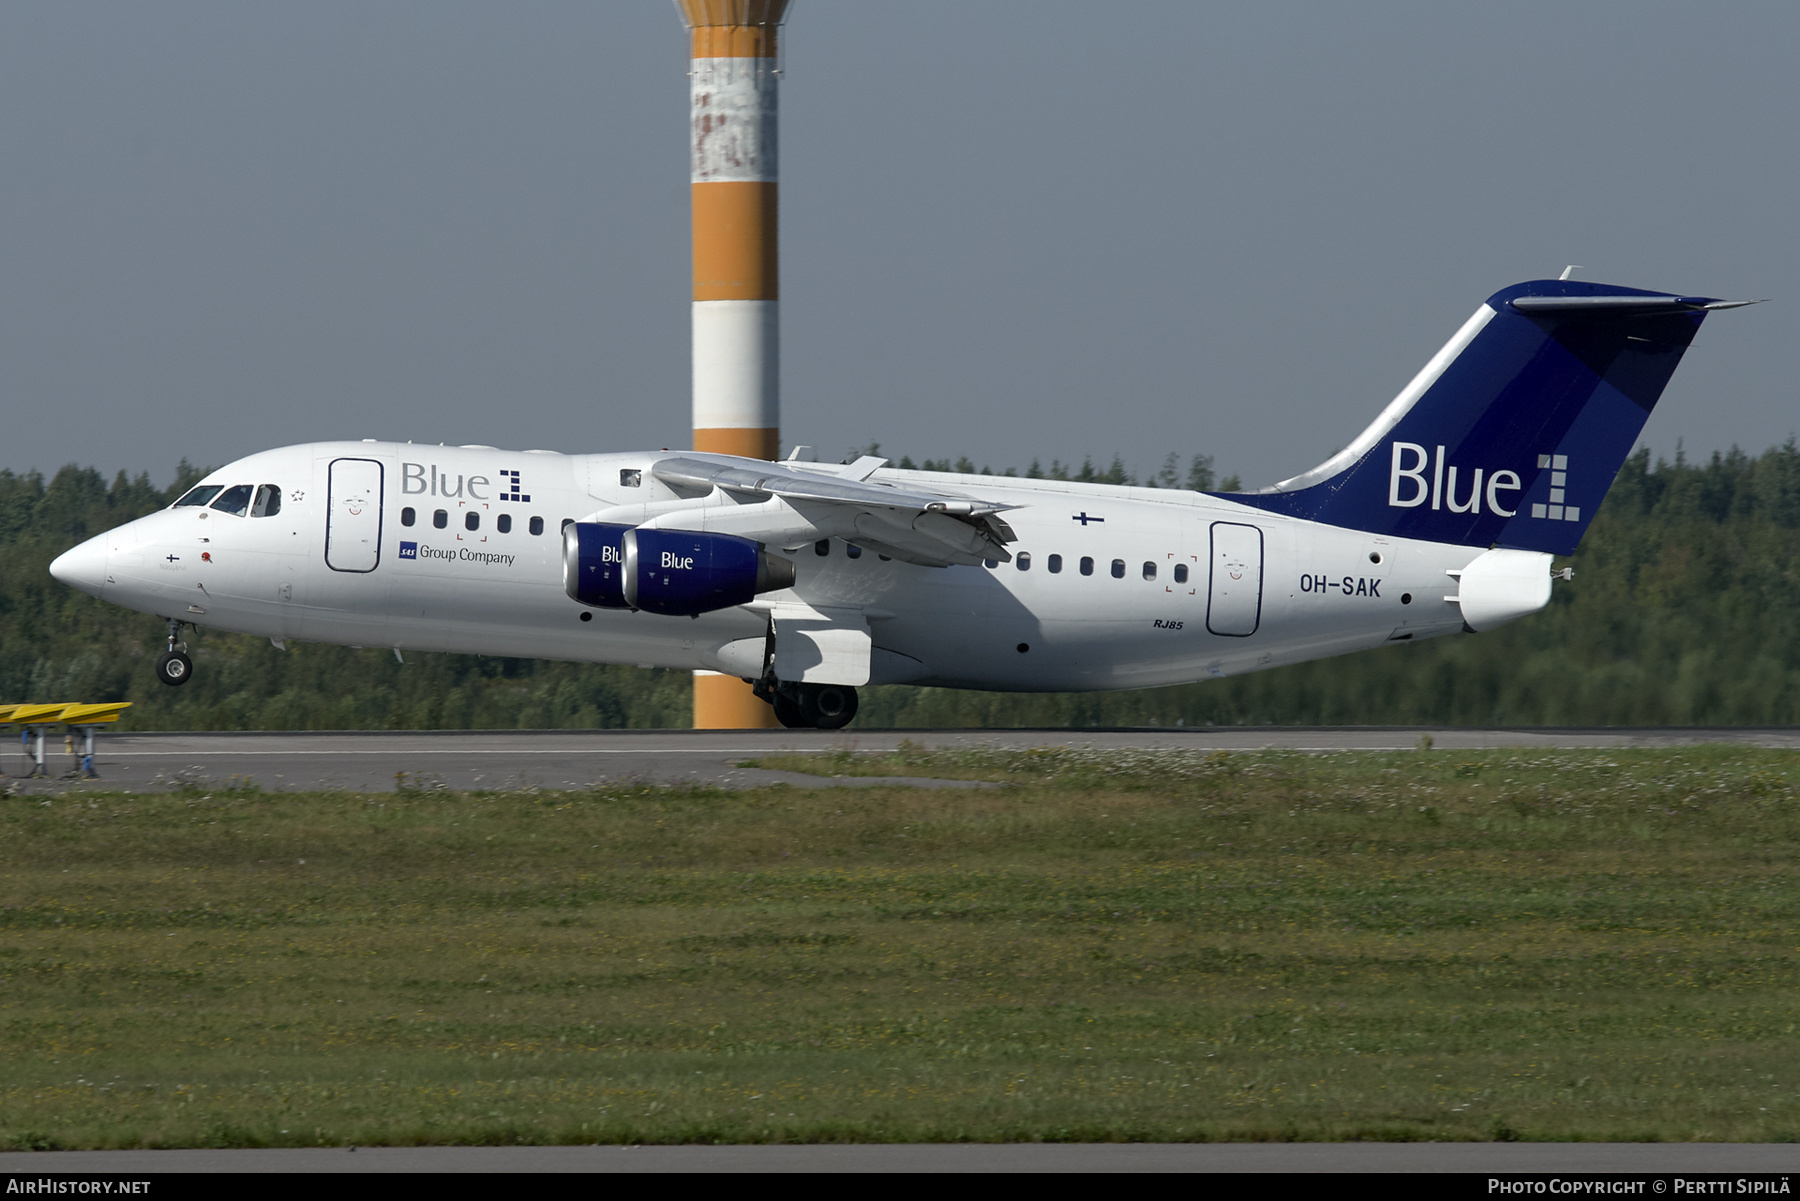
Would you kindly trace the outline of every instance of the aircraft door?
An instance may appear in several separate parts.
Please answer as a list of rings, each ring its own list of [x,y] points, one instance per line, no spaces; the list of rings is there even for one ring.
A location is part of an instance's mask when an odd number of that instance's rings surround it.
[[[1262,531],[1257,527],[1240,523],[1216,522],[1211,525],[1210,576],[1207,629],[1215,635],[1247,637],[1255,633],[1260,623],[1261,590],[1264,552]]]
[[[330,569],[341,572],[366,573],[374,571],[379,561],[382,524],[383,464],[376,460],[340,457],[329,464],[325,561]]]

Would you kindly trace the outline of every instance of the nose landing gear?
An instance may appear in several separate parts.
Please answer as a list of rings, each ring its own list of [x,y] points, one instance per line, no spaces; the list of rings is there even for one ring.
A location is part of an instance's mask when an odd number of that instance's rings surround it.
[[[192,675],[193,663],[187,652],[186,642],[181,639],[181,630],[184,623],[175,619],[168,619],[168,650],[157,659],[156,673],[159,680],[165,685],[174,686],[185,684]]]
[[[758,696],[772,704],[778,721],[786,728],[841,729],[854,718],[858,709],[858,697],[855,688],[845,685],[792,683],[766,679],[755,683],[754,690]]]

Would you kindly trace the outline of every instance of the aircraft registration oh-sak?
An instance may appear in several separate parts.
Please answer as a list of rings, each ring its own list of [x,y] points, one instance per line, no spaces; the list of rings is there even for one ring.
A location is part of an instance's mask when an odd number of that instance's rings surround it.
[[[1572,553],[1707,312],[1744,304],[1566,280],[1523,282],[1492,295],[1354,442],[1315,469],[1257,492],[1225,494],[897,470],[873,456],[835,465],[683,452],[576,455],[362,441],[310,444],[257,453],[216,471],[169,507],[84,542],[52,563],[55,578],[103,599],[169,620],[169,645],[157,669],[168,685],[190,678],[183,625],[338,644],[715,670],[750,680],[786,726],[838,728],[855,716],[857,686],[902,683],[1017,691],[1129,689],[1196,681],[1449,633],[1485,631],[1544,607],[1551,593],[1553,556]]]

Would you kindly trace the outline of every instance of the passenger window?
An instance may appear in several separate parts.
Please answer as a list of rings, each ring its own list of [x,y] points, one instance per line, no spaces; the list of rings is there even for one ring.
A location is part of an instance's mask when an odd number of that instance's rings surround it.
[[[479,529],[480,523],[480,518],[478,513],[473,510],[465,514],[465,528],[469,531],[475,531]]]
[[[1126,567],[1125,562],[1121,559],[1114,559],[1111,564],[1111,573],[1114,579],[1124,579]]]
[[[500,514],[496,520],[496,527],[499,533],[505,534],[510,533],[512,525],[512,520],[510,514]]]
[[[569,526],[575,524],[574,519],[564,518],[561,523],[559,528],[559,532],[566,531]]]
[[[222,490],[222,486],[216,485],[201,485],[192,489],[175,502],[174,507],[205,506]]]
[[[821,539],[816,542],[814,548],[816,555],[822,557],[828,556],[830,552],[830,539]]]
[[[252,517],[270,517],[278,514],[281,506],[282,490],[279,486],[265,484],[258,487],[251,511]]]
[[[998,561],[994,559],[985,559],[983,562],[984,567],[990,570],[994,570],[999,566]]]
[[[448,520],[447,511],[440,509],[434,512],[433,517],[433,526],[439,529],[443,529],[447,528]]]
[[[1079,566],[1080,573],[1085,576],[1091,576],[1094,571],[1094,560],[1090,557],[1085,556],[1081,558]]]
[[[856,559],[861,557],[863,550],[860,546],[852,543],[846,543],[846,552],[847,558]]]
[[[622,469],[619,474],[621,486],[634,488],[641,487],[641,469]]]
[[[1031,564],[1031,556],[1029,552],[1022,551],[1017,554],[1015,560],[1015,564],[1018,570],[1022,572],[1030,570]]]
[[[238,485],[227,488],[211,506],[214,510],[238,516],[244,516],[248,510],[254,488],[250,485]]]
[[[410,527],[414,525],[416,520],[416,513],[414,509],[410,507],[406,507],[401,510],[400,521],[403,526]]]
[[[1145,580],[1154,580],[1157,576],[1157,565],[1153,562],[1146,561],[1142,567],[1142,575]]]
[[[1189,575],[1189,567],[1185,564],[1177,564],[1174,569],[1174,580],[1178,583],[1184,583],[1188,581]]]
[[[1047,570],[1053,574],[1062,572],[1063,560],[1061,554],[1053,554],[1048,557],[1047,564]]]
[[[528,526],[530,535],[539,536],[543,534],[544,530],[544,519],[540,516],[534,516],[529,519]]]

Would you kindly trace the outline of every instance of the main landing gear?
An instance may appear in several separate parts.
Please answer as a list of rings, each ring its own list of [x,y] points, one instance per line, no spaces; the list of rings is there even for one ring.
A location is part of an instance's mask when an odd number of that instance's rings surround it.
[[[845,685],[792,683],[766,679],[753,684],[756,695],[772,704],[778,721],[787,728],[841,729],[855,717],[858,707],[858,699],[856,689]]]
[[[168,619],[168,650],[157,659],[156,675],[164,685],[178,686],[186,683],[193,673],[193,661],[187,653],[187,645],[181,638],[181,630],[184,623],[175,619]]]

